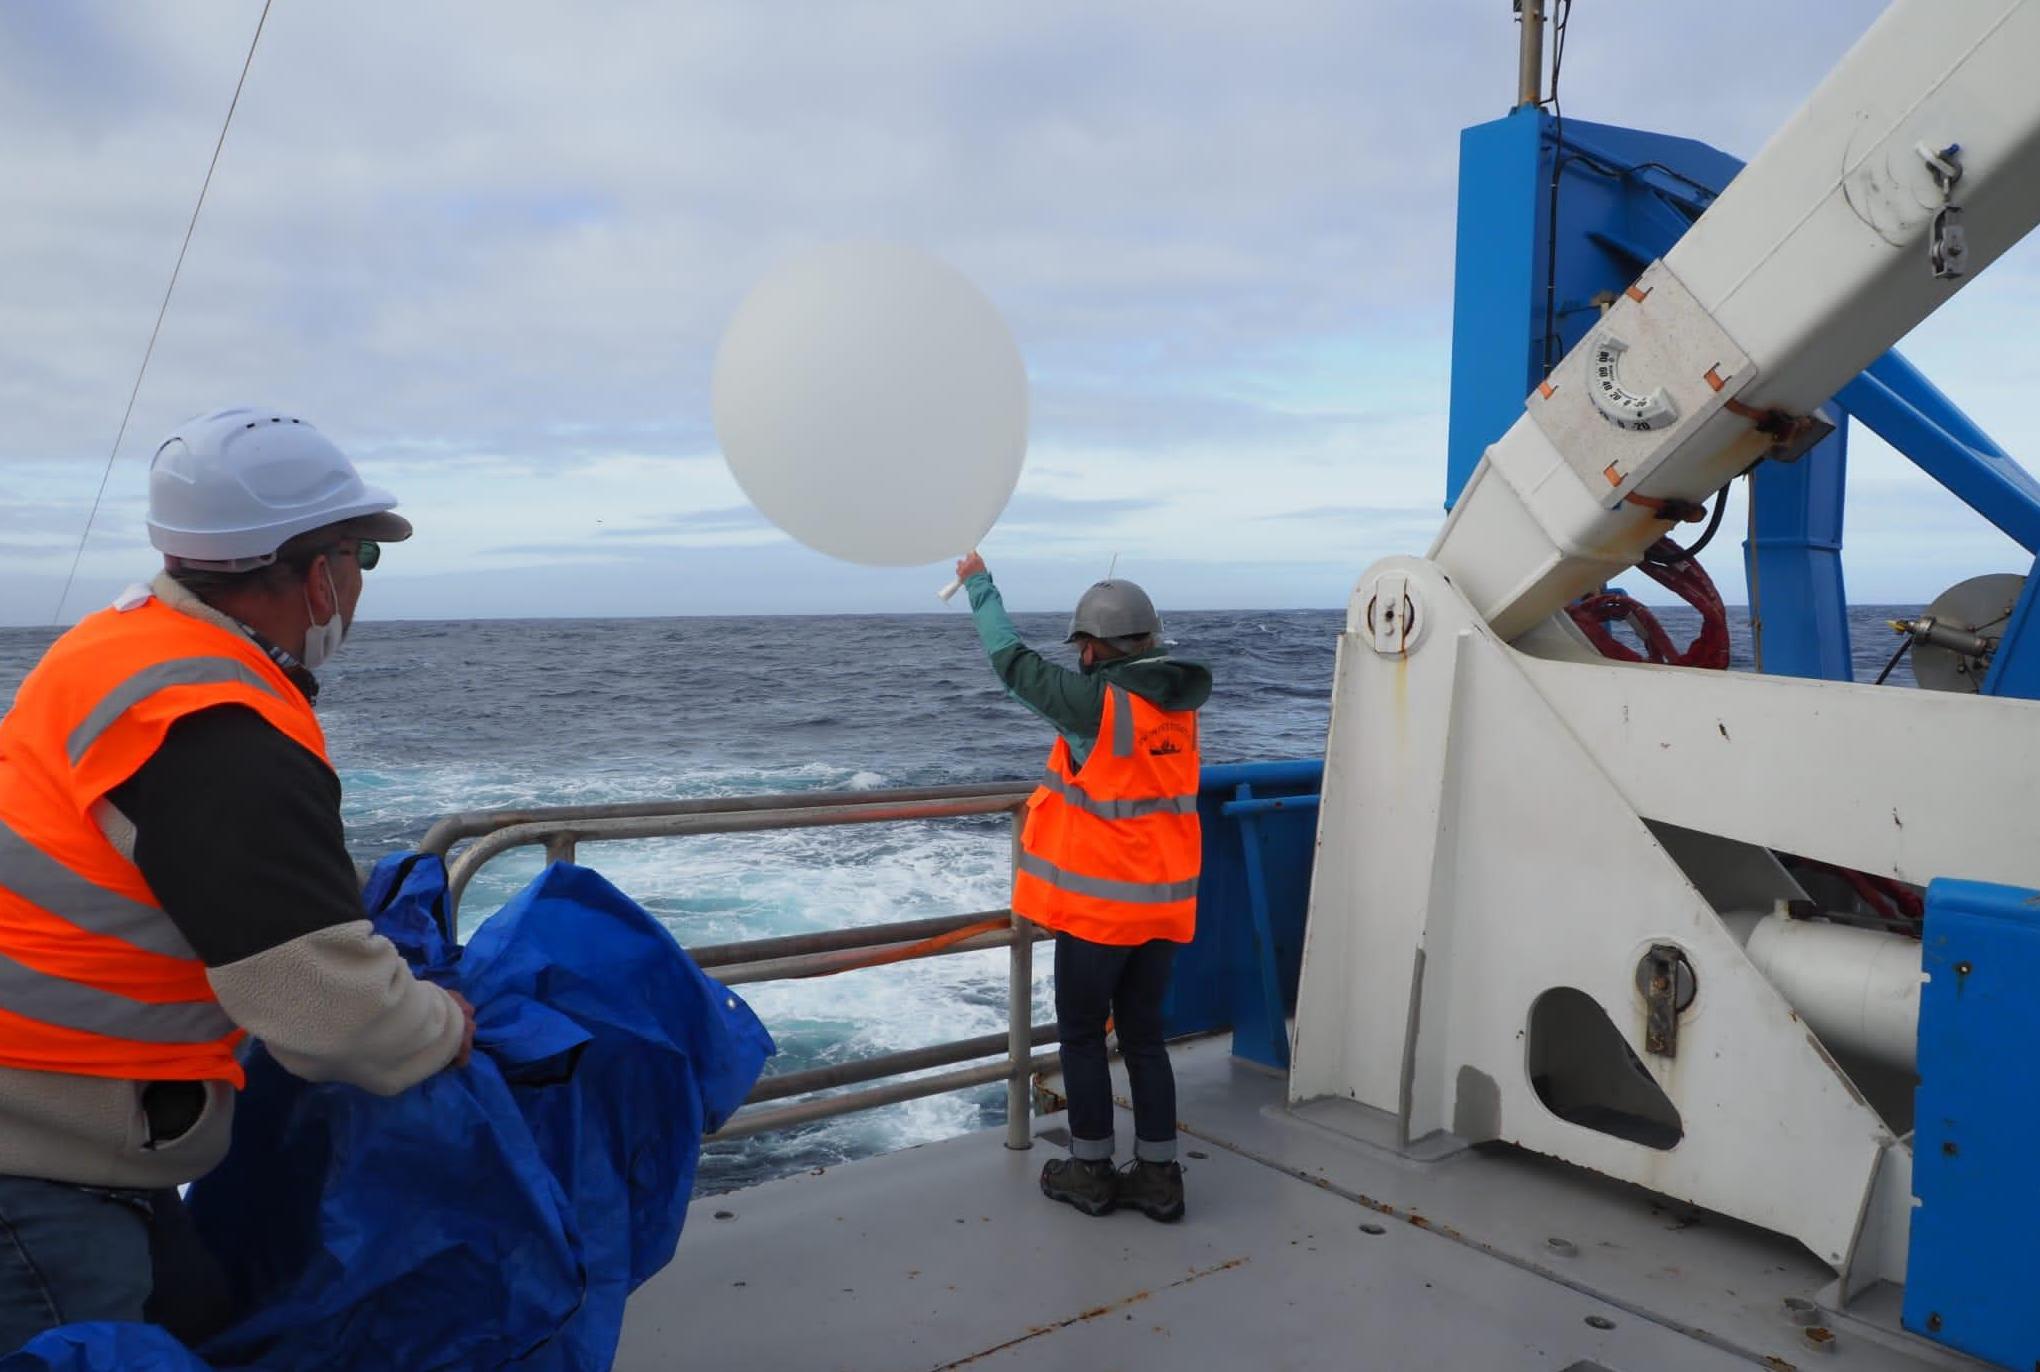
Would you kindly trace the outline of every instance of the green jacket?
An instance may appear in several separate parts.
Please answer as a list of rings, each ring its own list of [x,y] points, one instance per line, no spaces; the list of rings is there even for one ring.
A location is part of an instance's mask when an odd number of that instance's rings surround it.
[[[1111,661],[1091,671],[1075,671],[1049,662],[1020,639],[1004,608],[1002,599],[989,573],[978,573],[966,582],[974,623],[994,669],[1011,696],[1047,720],[1068,741],[1074,764],[1081,767],[1100,730],[1107,687],[1115,684],[1167,711],[1197,710],[1208,700],[1213,682],[1209,669],[1201,664],[1175,660],[1162,651]]]

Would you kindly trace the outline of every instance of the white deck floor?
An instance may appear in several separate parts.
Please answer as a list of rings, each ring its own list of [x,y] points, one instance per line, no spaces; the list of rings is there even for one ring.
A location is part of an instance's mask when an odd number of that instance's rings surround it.
[[[1764,1366],[1861,1370],[1977,1366],[1895,1328],[1895,1292],[1874,1292],[1850,1315],[1823,1314],[1819,1346],[1786,1316],[1785,1297],[1819,1298],[1831,1274],[1796,1244],[1546,1160],[1511,1152],[1461,1151],[1434,1162],[1413,1162],[1371,1142],[1384,1122],[1350,1105],[1285,1109],[1280,1079],[1230,1059],[1223,1038],[1175,1048],[1189,1213],[1179,1225],[1159,1225],[1134,1212],[1093,1219],[1040,1196],[1035,1177],[1054,1144],[1009,1152],[1000,1131],[972,1135],[696,1202],[674,1263],[633,1297],[616,1368],[871,1369],[1025,1368],[1118,1369],[1572,1369],[1577,1372]],[[1047,1116],[1035,1128],[1060,1138],[1062,1116]]]

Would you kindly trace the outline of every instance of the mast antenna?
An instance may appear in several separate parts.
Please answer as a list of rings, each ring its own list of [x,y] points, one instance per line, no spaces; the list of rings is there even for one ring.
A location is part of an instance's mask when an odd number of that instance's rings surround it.
[[[1545,0],[1515,0],[1521,29],[1517,107],[1541,105],[1543,98],[1541,91],[1545,21]]]

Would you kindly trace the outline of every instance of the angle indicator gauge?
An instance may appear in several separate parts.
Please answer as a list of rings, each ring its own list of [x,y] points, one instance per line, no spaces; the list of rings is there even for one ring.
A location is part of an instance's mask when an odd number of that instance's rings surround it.
[[[1643,394],[1624,385],[1621,373],[1621,360],[1629,345],[1611,334],[1602,334],[1593,344],[1588,366],[1589,379],[1588,392],[1594,406],[1605,419],[1619,428],[1640,432],[1662,429],[1678,421],[1677,409],[1662,387]]]

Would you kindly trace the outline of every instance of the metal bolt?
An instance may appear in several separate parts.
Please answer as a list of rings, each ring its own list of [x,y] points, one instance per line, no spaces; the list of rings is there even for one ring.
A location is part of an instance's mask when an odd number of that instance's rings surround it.
[[[1962,961],[1955,964],[1955,970],[1958,975],[1964,976],[1968,975],[1972,972],[1973,968],[1971,963],[1967,961]]]
[[[1831,1329],[1823,1326],[1816,1326],[1803,1329],[1803,1338],[1812,1349],[1825,1353],[1831,1353],[1835,1351],[1837,1344],[1836,1336]]]
[[[1959,1150],[1957,1143],[1951,1140],[1943,1142],[1941,1150],[1945,1156],[1953,1157],[1958,1155]]]
[[[1943,1327],[1943,1321],[1941,1316],[1937,1313],[1930,1313],[1927,1320],[1927,1326],[1929,1330],[1938,1332]]]

